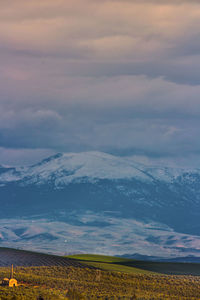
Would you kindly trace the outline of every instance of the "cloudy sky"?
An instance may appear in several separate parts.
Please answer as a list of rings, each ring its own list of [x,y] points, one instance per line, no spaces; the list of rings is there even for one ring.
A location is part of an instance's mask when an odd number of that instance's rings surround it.
[[[194,164],[200,155],[200,140],[199,136],[200,120],[200,1],[182,0],[38,0],[0,0],[0,163],[11,164],[27,164],[55,152],[99,150],[120,155],[131,155],[150,158],[185,159]]]

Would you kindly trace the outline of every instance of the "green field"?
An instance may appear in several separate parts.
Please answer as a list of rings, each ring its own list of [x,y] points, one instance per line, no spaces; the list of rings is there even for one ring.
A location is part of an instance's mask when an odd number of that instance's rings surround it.
[[[16,267],[14,275],[20,285],[19,287],[11,288],[0,286],[0,300],[37,300],[40,295],[43,300],[77,300],[81,299],[90,300],[97,299],[106,300],[111,299],[113,300],[118,299],[128,300],[132,299],[145,300],[161,299],[170,300],[191,300],[200,299],[199,293],[200,277],[196,276],[175,276],[171,275],[134,273],[118,272],[85,268],[56,266],[44,267]],[[0,278],[9,277],[10,268],[0,268]]]
[[[116,263],[132,261],[132,260],[124,258],[117,257],[113,256],[97,255],[93,254],[81,254],[77,255],[71,255],[66,257],[72,258],[83,261],[92,261],[97,262],[112,263]]]
[[[127,273],[142,274],[148,274],[153,272],[146,270],[127,265],[132,260],[127,259],[109,256],[98,255],[88,254],[83,254],[81,255],[75,255],[67,256],[68,258],[72,258],[82,263],[84,263],[90,266],[95,266],[93,267],[99,268],[103,270],[121,272]]]
[[[145,300],[159,299],[170,300],[200,300],[199,285],[200,287],[200,276],[191,276],[199,274],[200,264],[163,263],[142,261],[99,255],[73,255],[66,258],[31,252],[4,248],[1,253],[4,259],[8,258],[11,264],[13,258],[15,262],[14,275],[20,286],[12,288],[0,286],[0,300],[34,300],[38,299],[51,300],[77,300],[81,299],[90,300],[98,300],[119,299],[128,300],[132,299]],[[10,267],[0,267],[0,280],[10,276]],[[23,262],[32,264],[36,262],[40,266],[22,266]],[[167,275],[162,273],[176,274],[174,275]],[[16,266],[18,259],[20,266]],[[181,275],[186,273],[190,275]]]
[[[117,257],[99,255],[87,254],[80,254],[78,255],[72,255],[67,257],[75,259],[80,262],[83,263],[106,270],[130,273],[144,274],[157,273],[171,275],[187,275],[200,276],[200,264],[196,263],[176,263],[143,261],[141,261]]]

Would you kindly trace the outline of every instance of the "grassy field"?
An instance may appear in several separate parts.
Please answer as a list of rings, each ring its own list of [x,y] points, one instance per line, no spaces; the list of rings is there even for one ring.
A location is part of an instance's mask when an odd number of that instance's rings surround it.
[[[14,288],[0,287],[0,300],[36,300],[39,296],[45,300],[83,299],[87,300],[98,299],[106,300],[111,299],[126,299],[151,300],[155,299],[174,300],[189,300],[200,299],[199,287],[200,285],[200,277],[196,276],[179,276],[152,274],[128,273],[107,271],[84,268],[51,266],[52,267],[16,267],[14,276],[21,285]],[[0,278],[8,277],[10,268],[0,268]]]
[[[115,257],[95,255],[76,255],[61,259],[55,256],[47,256],[44,254],[35,254],[31,252],[16,250],[12,250],[7,253],[11,260],[12,256],[17,264],[16,252],[20,259],[19,263],[22,264],[24,254],[28,264],[28,258],[32,259],[29,263],[33,263],[37,255],[39,262],[39,266],[32,266],[26,267],[22,265],[14,268],[14,276],[17,280],[20,286],[13,288],[0,286],[0,300],[34,300],[38,299],[49,300],[62,300],[66,299],[71,300],[77,300],[81,299],[90,300],[103,299],[101,300],[115,299],[119,300],[123,299],[152,300],[162,299],[167,300],[200,300],[200,276],[193,276],[190,274],[198,275],[200,265],[196,264],[153,263]],[[0,267],[0,281],[5,277],[9,277],[10,273],[10,268],[6,267]],[[163,272],[184,274],[188,272],[189,275],[167,275]]]
[[[124,273],[145,274],[149,274],[154,272],[131,266],[127,265],[132,262],[132,260],[121,258],[109,256],[97,255],[87,254],[83,254],[81,255],[72,255],[67,257],[78,261],[82,263],[84,263],[90,266],[94,266],[94,267],[109,271],[124,272]]]
[[[161,262],[141,261],[129,259],[115,257],[99,255],[83,254],[78,255],[67,256],[72,258],[82,263],[85,263],[91,266],[94,266],[105,270],[122,272],[131,273],[144,274],[157,273],[171,275],[185,275],[200,276],[200,264],[196,263],[175,263]]]
[[[117,257],[113,256],[97,255],[93,254],[81,254],[77,255],[71,255],[66,257],[72,258],[77,260],[86,261],[100,262],[109,263],[116,263],[132,261],[132,260],[124,258]]]

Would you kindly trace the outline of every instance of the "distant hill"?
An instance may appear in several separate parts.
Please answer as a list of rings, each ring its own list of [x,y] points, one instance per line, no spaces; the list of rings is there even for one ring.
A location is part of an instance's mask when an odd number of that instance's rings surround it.
[[[84,152],[82,153],[74,153],[58,154],[48,158],[33,166],[13,168],[1,166],[0,171],[0,241],[2,246],[23,248],[46,252],[68,253],[79,252],[85,253],[92,252],[105,253],[119,255],[136,253],[146,256],[155,256],[159,258],[169,258],[193,256],[200,257],[200,169],[186,169],[150,166],[137,163],[128,158],[119,157],[99,152]]]
[[[200,276],[200,264],[194,263],[159,262],[145,261],[132,259],[109,256],[89,254],[77,255],[72,255],[65,257],[29,251],[7,248],[0,248],[0,267],[10,267],[12,264],[16,267],[22,266],[23,267],[38,267],[42,266],[47,267],[55,266],[60,267],[70,267],[81,268],[98,269],[116,272],[121,272],[131,274],[150,274],[155,273],[173,275],[187,275]]]
[[[190,263],[200,263],[200,257],[192,256],[186,256],[170,258],[163,258],[152,256],[141,255],[136,253],[137,254],[130,255],[132,254],[125,254],[121,256],[118,257],[122,258],[138,260],[147,261],[171,262],[175,262]]]

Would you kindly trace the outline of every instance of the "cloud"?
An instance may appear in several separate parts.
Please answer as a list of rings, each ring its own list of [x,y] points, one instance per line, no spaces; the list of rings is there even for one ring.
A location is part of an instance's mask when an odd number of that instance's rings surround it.
[[[54,154],[55,153],[51,150],[47,149],[18,149],[12,148],[14,149],[0,147],[0,164],[2,165],[11,166],[15,166],[20,165],[18,166],[26,165],[30,165],[30,163],[36,163],[40,160]]]
[[[143,76],[123,76],[115,78],[96,78],[72,77],[60,79],[59,84],[49,77],[49,89],[44,91],[39,79],[35,78],[34,86],[23,89],[25,83],[20,80],[15,88],[10,91],[13,96],[15,91],[20,97],[9,103],[2,103],[0,123],[1,147],[10,147],[49,148],[55,151],[77,151],[98,149],[104,151],[116,150],[117,151],[140,151],[156,155],[167,154],[175,155],[190,152],[200,151],[200,144],[196,138],[198,134],[200,106],[199,101],[200,86],[185,86],[165,81],[161,78],[153,79]],[[34,90],[37,86],[37,92],[43,96],[38,99],[34,97]]]
[[[40,64],[45,64],[46,72],[50,73],[53,61],[58,71],[76,75],[80,74],[94,76],[104,75],[109,76],[119,75],[120,69],[123,75],[133,75],[162,76],[171,81],[193,84],[199,84],[199,74],[195,67],[198,60],[196,56],[199,52],[200,44],[198,43],[200,10],[198,2],[178,1],[100,1],[78,0],[73,2],[69,1],[22,1],[18,0],[11,6],[9,1],[1,3],[0,21],[1,19],[0,38],[2,65],[13,60],[18,64],[29,62],[31,69],[35,64],[35,60]],[[190,69],[188,74],[188,65],[184,61],[190,57]],[[59,69],[62,64],[64,69]]]
[[[51,149],[47,151],[63,151],[100,150],[118,153],[140,153],[150,155],[171,155],[199,153],[200,149],[198,134],[200,106],[199,102],[200,86],[200,62],[199,58],[200,48],[199,38],[200,18],[200,5],[198,1],[129,1],[113,0],[95,1],[87,0],[65,1],[42,0],[30,1],[18,0],[14,2],[1,0],[0,23],[0,146],[6,148]]]

